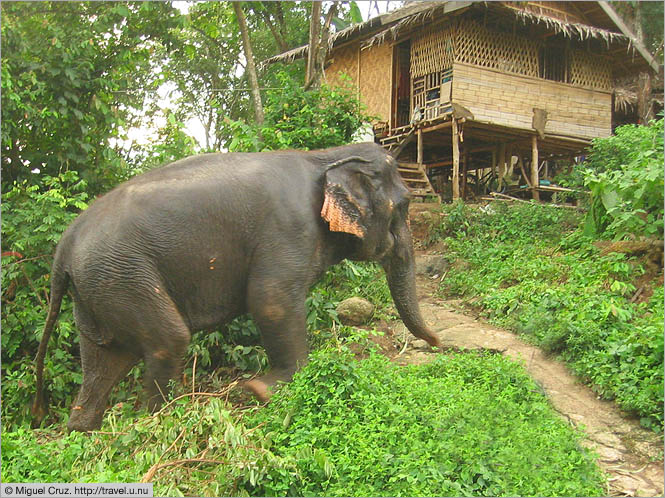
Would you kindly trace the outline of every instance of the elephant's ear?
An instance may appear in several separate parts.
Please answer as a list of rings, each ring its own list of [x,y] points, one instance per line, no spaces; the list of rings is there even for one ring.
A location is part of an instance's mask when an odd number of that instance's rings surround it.
[[[324,200],[321,215],[323,219],[329,223],[330,230],[336,232],[343,232],[355,235],[360,238],[364,238],[367,230],[363,223],[369,208],[369,202],[366,188],[361,178],[363,174],[353,162],[361,158],[348,158],[332,165],[326,173],[324,191]],[[365,160],[361,162],[370,162]]]

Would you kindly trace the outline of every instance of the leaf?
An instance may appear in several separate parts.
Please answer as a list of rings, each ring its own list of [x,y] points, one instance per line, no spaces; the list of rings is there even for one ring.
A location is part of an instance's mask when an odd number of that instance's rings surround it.
[[[363,18],[359,7],[356,1],[351,1],[350,4],[350,16],[353,24],[358,24],[363,22]]]
[[[113,8],[113,12],[118,15],[125,17],[128,17],[130,14],[130,12],[126,5],[122,4],[118,4]]]
[[[616,208],[620,201],[620,198],[617,192],[614,190],[603,189],[601,193],[601,198],[603,205],[607,211],[609,213]]]

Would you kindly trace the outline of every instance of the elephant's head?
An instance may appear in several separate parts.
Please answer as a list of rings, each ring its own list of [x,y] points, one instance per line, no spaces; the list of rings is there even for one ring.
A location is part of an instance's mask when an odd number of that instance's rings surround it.
[[[349,147],[350,155],[329,165],[325,175],[324,200],[321,215],[328,223],[331,231],[351,234],[358,239],[353,259],[379,260],[385,270],[393,299],[405,324],[414,335],[423,339],[433,346],[440,346],[439,340],[426,326],[421,315],[416,294],[414,252],[408,217],[410,194],[398,173],[396,160],[381,147],[373,143]]]

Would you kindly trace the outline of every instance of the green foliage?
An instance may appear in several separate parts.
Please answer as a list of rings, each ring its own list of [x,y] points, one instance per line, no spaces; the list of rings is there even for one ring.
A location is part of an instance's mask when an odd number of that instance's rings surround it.
[[[438,356],[431,364],[401,367],[374,353],[358,362],[344,344],[314,353],[309,364],[297,374],[293,382],[282,387],[270,404],[257,410],[235,410],[223,401],[226,394],[192,398],[188,395],[174,400],[158,414],[135,421],[129,408],[117,404],[106,417],[102,431],[86,436],[76,432],[66,436],[49,431],[4,431],[2,441],[2,482],[137,482],[147,474],[159,496],[246,496],[440,496],[595,496],[603,493],[601,476],[590,455],[578,445],[579,436],[554,413],[537,385],[528,377],[521,366],[501,356],[470,353]]]
[[[282,72],[278,77],[280,89],[267,92],[264,104],[265,121],[262,128],[239,121],[227,120],[229,135],[234,137],[228,145],[229,151],[252,151],[286,149],[312,150],[346,144],[350,142],[355,132],[364,124],[369,122],[369,117],[365,115],[354,91],[349,87],[335,88],[324,85],[317,89],[304,91],[301,86]]]
[[[158,130],[156,135],[146,146],[134,146],[133,151],[134,155],[129,162],[126,176],[132,176],[153,168],[168,164],[177,160],[200,153],[200,148],[196,140],[187,134],[184,123],[178,120],[176,114],[169,112],[165,125]]]
[[[105,419],[102,431],[89,436],[78,432],[64,435],[49,431],[31,431],[21,428],[12,433],[4,432],[2,440],[3,465],[2,470],[2,482],[138,482],[154,466],[174,460],[198,459],[203,461],[168,466],[162,470],[154,469],[155,495],[160,496],[213,496],[238,495],[239,484],[264,468],[280,468],[281,461],[262,449],[262,442],[250,439],[250,435],[239,421],[240,411],[231,412],[231,408],[222,398],[202,397],[196,398],[184,397],[176,400],[158,414],[135,420],[135,414],[124,405],[115,405]]]
[[[663,422],[663,327],[662,286],[656,287],[654,295],[648,303],[630,303],[635,290],[634,281],[645,272],[641,262],[613,252],[600,258],[591,238],[574,229],[581,216],[572,211],[536,205],[530,206],[495,202],[483,211],[456,206],[449,208],[454,217],[463,212],[464,234],[439,228],[440,233],[452,235],[444,239],[448,249],[446,256],[453,264],[442,285],[442,293],[469,297],[469,305],[480,309],[493,323],[513,329],[551,353],[558,354],[603,397],[616,400],[620,406],[641,416],[644,425],[659,428]],[[443,221],[443,228],[451,222]]]
[[[663,192],[664,188],[663,175],[663,118],[646,126],[638,126],[628,125],[617,128],[615,136],[595,140],[588,161],[588,169],[585,175],[585,185],[591,189],[592,203],[586,222],[585,232],[590,235],[601,235],[618,239],[624,238],[629,235],[638,236],[663,237]]]
[[[172,41],[163,66],[164,76],[177,90],[171,94],[179,120],[195,118],[203,126],[205,134],[204,151],[216,151],[227,148],[233,137],[225,119],[251,121],[254,115],[249,92],[249,84],[240,64],[242,48],[237,22],[231,5],[227,2],[197,2],[190,6],[189,13],[180,26],[172,31]],[[306,43],[308,39],[308,4],[299,2],[255,2],[243,2],[254,57],[257,63],[279,53]],[[294,81],[302,81],[304,69],[302,60],[288,64],[275,64],[261,70],[260,81],[262,87],[275,88],[281,83],[275,76],[279,71],[287,72]]]
[[[168,30],[179,22],[180,16],[169,3],[63,2],[10,2],[2,5],[2,176],[3,191],[11,187],[12,182],[27,180],[36,184],[34,169],[54,177],[64,171],[76,171],[88,184],[89,193],[99,193],[114,185],[122,174],[124,161],[114,143],[133,122],[140,119],[135,112],[141,112],[147,95],[155,90],[159,82],[158,71],[153,70],[155,47],[167,38]]]
[[[51,256],[62,233],[80,210],[87,208],[86,183],[78,178],[77,172],[71,171],[57,177],[41,176],[42,185],[32,185],[25,181],[3,192],[2,197],[3,210],[2,225],[3,242],[2,307],[2,408],[3,420],[20,423],[26,420],[29,401],[34,392],[34,376],[32,365],[47,313],[50,286],[49,279]],[[65,302],[61,314],[59,332],[45,364],[46,376],[50,380],[51,403],[59,407],[66,406],[71,398],[74,385],[80,381],[80,368],[72,356],[79,340],[73,329],[72,306]]]
[[[203,147],[206,151],[220,150],[223,142],[222,131],[222,122],[225,116],[243,113],[248,104],[248,95],[234,91],[244,83],[236,74],[238,62],[241,51],[241,43],[236,23],[233,18],[233,7],[227,2],[199,2],[190,6],[189,14],[181,25],[172,32],[173,42],[165,56],[164,79],[175,87],[171,95],[178,121],[195,118],[203,125],[206,135]]]
[[[294,461],[298,478],[273,472],[247,491],[252,495],[343,496],[533,496],[598,494],[601,480],[590,458],[582,452],[568,427],[553,414],[544,397],[519,366],[502,357],[471,354],[438,356],[432,364],[404,367],[396,366],[380,355],[372,353],[366,361],[358,362],[349,351],[343,349],[314,352],[308,366],[296,375],[294,382],[284,387],[266,409],[257,412],[246,422],[249,427],[260,423],[263,437],[272,442],[268,448],[282,458]]]

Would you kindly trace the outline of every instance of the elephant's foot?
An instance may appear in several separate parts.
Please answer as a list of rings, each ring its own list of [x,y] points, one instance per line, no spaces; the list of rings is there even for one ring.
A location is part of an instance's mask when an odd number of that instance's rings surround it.
[[[272,369],[265,375],[261,377],[252,379],[248,381],[244,384],[244,388],[250,391],[257,399],[263,403],[268,402],[274,393],[274,387],[279,382],[285,383],[291,381],[295,372],[295,368],[287,368],[285,369]]]
[[[244,384],[244,388],[252,393],[260,402],[264,403],[268,402],[272,394],[270,386],[260,379],[252,379]]]
[[[83,432],[97,430],[101,427],[103,418],[103,411],[87,410],[84,407],[77,405],[72,408],[67,426],[68,432],[76,431]]]

